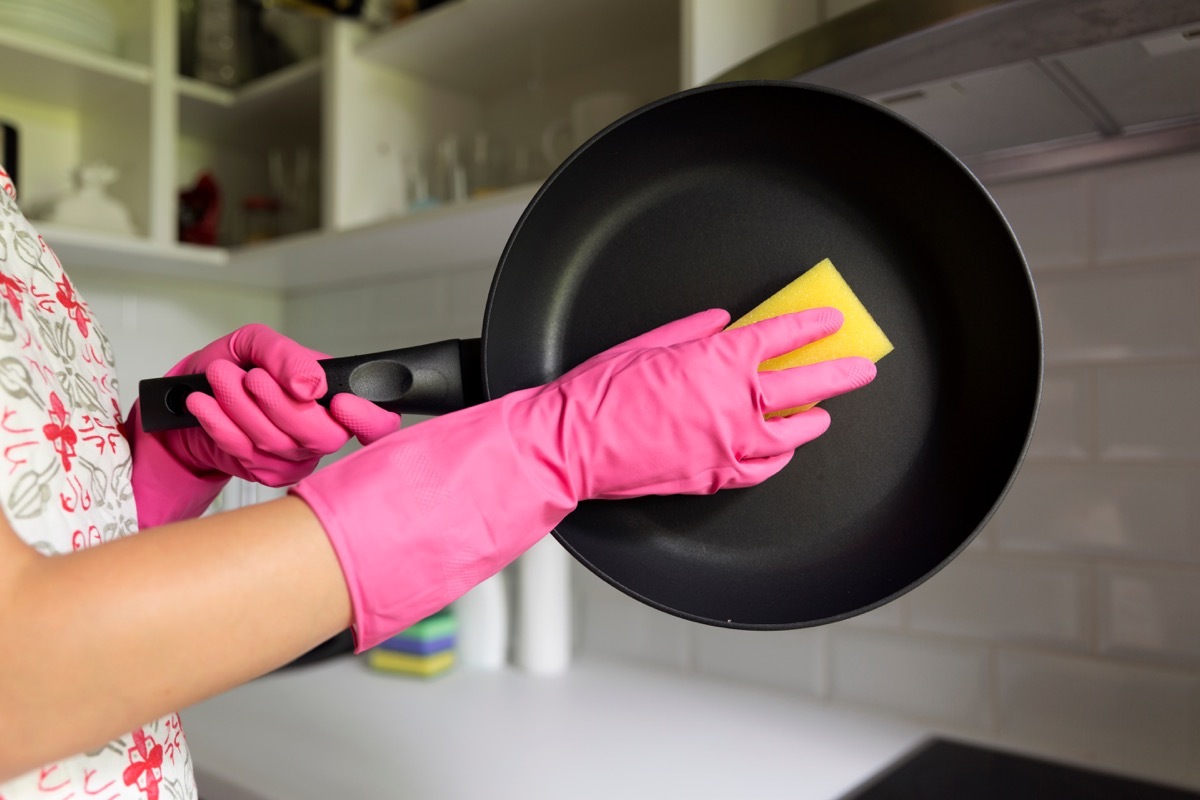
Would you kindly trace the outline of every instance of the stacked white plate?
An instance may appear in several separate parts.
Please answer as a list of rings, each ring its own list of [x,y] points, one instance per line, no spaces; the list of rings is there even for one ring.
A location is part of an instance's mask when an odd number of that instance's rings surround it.
[[[102,0],[0,0],[0,29],[25,32],[86,49],[112,55],[116,53],[118,44],[118,32],[115,17]]]

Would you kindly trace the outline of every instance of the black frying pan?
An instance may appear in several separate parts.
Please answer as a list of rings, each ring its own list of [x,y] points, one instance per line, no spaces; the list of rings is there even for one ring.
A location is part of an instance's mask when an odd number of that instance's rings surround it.
[[[788,629],[832,622],[875,608],[923,582],[963,549],[997,507],[1023,457],[1038,403],[1042,366],[1040,320],[1030,276],[1012,232],[983,187],[951,153],[897,115],[851,95],[792,83],[754,82],[701,88],[664,98],[625,117],[582,146],[544,183],[521,217],[498,264],[484,319],[480,355],[469,341],[326,362],[333,391],[350,389],[401,411],[439,412],[548,381],[597,352],[672,319],[718,305],[737,317],[826,256],[832,260],[895,344],[871,386],[825,403],[834,423],[823,437],[801,448],[785,471],[758,487],[702,497],[680,496],[583,503],[554,533],[573,555],[604,580],[654,607],[696,621],[735,628]],[[142,384],[146,423],[177,419],[184,390],[156,381]]]

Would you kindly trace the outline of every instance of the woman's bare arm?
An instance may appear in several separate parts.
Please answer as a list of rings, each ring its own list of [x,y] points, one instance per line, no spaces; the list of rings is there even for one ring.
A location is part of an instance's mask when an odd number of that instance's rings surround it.
[[[351,624],[350,601],[340,567],[322,528],[302,500],[289,497],[253,507],[166,526],[70,555],[44,557],[23,543],[0,514],[0,782],[58,758],[95,748],[139,725],[212,696],[287,663]]]

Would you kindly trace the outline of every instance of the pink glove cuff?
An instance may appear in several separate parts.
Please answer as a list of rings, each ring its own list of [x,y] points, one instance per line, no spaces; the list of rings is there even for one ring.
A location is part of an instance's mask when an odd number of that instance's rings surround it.
[[[505,420],[515,394],[422,423],[348,456],[302,481],[290,491],[306,502],[324,527],[343,570],[353,608],[356,651],[361,652],[451,603],[483,580],[495,574],[554,528],[575,506],[573,499],[535,483],[528,473],[529,458],[519,454]]]
[[[126,422],[126,428],[132,453],[132,485],[140,530],[171,522],[200,516],[217,497],[230,479],[229,475],[214,471],[197,474],[177,460],[158,438],[141,429],[139,403],[135,402]]]

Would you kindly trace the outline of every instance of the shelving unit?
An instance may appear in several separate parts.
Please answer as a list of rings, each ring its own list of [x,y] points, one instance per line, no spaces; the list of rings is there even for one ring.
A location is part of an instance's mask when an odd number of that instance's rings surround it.
[[[453,0],[381,33],[372,34],[340,24],[333,26],[328,49],[330,108],[326,116],[326,228],[343,229],[381,220],[404,210],[397,198],[413,180],[413,164],[430,160],[446,144],[468,154],[481,133],[502,157],[501,172],[515,173],[514,184],[540,181],[548,175],[565,153],[546,153],[542,138],[547,127],[569,117],[574,100],[598,92],[620,92],[627,96],[628,110],[680,88],[681,0],[502,0]],[[376,176],[371,185],[364,185],[363,175]]]
[[[536,187],[536,183],[515,187],[456,206],[448,206],[399,217],[390,216],[343,231],[313,231],[254,246],[234,248],[192,246],[144,235],[131,238],[65,227],[42,221],[37,227],[71,269],[205,281],[282,290],[350,281],[397,272],[495,259]],[[91,54],[54,43],[44,43],[0,32],[0,65],[19,75],[37,71],[55,84],[51,92],[36,91],[47,106],[58,105],[68,124],[83,125],[82,117],[104,120],[93,101],[115,94],[146,109],[158,81],[167,80],[167,94],[177,109],[169,135],[177,139],[174,174],[151,176],[153,181],[187,182],[188,159],[218,158],[231,165],[244,164],[245,184],[265,182],[265,150],[273,144],[272,130],[305,131],[316,137],[322,126],[322,89],[329,67],[327,58],[303,62],[232,91],[172,74],[165,76],[149,65]],[[118,121],[140,156],[145,156],[152,125],[120,116]],[[393,262],[381,262],[378,252],[404,254]],[[154,10],[162,14],[165,3],[157,2]],[[469,237],[459,235],[464,228],[473,231]]]

